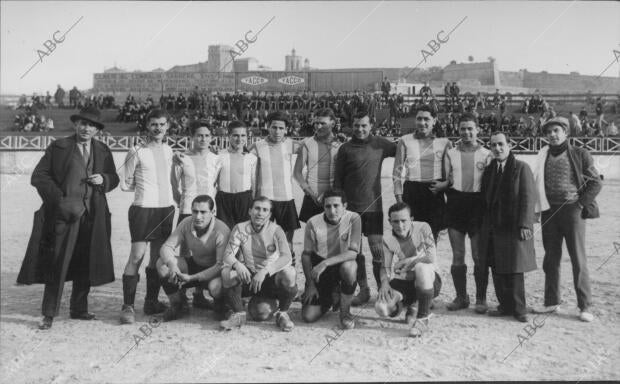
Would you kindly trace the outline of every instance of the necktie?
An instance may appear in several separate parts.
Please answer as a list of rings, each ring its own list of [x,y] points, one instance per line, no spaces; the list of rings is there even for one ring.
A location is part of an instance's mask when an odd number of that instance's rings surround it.
[[[89,152],[88,145],[87,143],[83,143],[82,146],[83,149],[82,152],[85,164],[88,164],[89,160]]]
[[[493,198],[495,198],[500,184],[500,180],[502,176],[502,172],[503,168],[501,163],[498,163],[498,164],[493,182],[492,194]]]

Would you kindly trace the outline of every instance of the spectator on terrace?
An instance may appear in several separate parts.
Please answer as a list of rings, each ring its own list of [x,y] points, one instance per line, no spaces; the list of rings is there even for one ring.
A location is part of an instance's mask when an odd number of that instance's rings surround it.
[[[453,82],[451,87],[450,90],[451,95],[453,100],[459,99],[458,98],[460,93],[460,89],[457,84],[456,82]]]
[[[387,103],[391,88],[391,85],[387,77],[384,77],[384,80],[381,85],[381,91],[382,91],[385,102]]]
[[[576,137],[577,137],[582,135],[582,128],[580,120],[577,115],[573,112],[571,111],[569,115],[569,136]]]
[[[606,128],[609,123],[605,120],[604,119],[604,115],[602,112],[599,116],[598,114],[597,117],[594,123],[594,128],[596,131],[601,133],[601,136],[604,136],[605,131],[606,133]]]
[[[614,121],[611,121],[607,127],[607,129],[606,136],[611,137],[615,137],[619,135],[619,131],[617,126],[616,126]]]
[[[45,126],[45,131],[49,132],[53,132],[54,128],[54,123],[52,118],[50,117],[49,117],[45,119],[44,128]]]
[[[59,108],[64,108],[64,102],[65,92],[61,85],[57,85],[57,89],[55,93],[54,98],[56,103]]]
[[[451,98],[451,93],[452,95],[450,83],[448,81],[444,87],[444,97],[446,101]]]
[[[423,86],[420,90],[419,93],[420,96],[424,99],[426,99],[433,96],[433,93],[428,83],[429,82],[425,82]]]
[[[184,93],[179,93],[176,99],[176,110],[183,110],[187,109],[187,101],[183,94]]]
[[[596,115],[598,116],[602,115],[604,111],[604,107],[605,101],[601,96],[599,96],[596,101],[596,105],[595,110]]]
[[[69,96],[70,106],[72,108],[78,108],[78,105],[81,98],[81,94],[75,85],[69,92]]]
[[[493,97],[493,102],[494,108],[498,108],[499,106],[500,101],[501,97],[499,91],[499,89],[496,89],[496,91]]]

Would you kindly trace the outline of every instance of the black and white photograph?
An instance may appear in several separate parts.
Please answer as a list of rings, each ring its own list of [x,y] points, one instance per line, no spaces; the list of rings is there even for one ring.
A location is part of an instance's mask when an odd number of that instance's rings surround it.
[[[620,3],[612,1],[296,1],[0,1],[0,383],[57,384],[104,383],[562,381],[567,382],[620,381]]]

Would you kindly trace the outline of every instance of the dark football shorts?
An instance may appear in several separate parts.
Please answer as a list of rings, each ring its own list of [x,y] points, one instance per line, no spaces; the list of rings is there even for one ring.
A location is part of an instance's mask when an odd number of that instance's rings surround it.
[[[411,209],[411,213],[415,221],[420,221],[427,222],[430,226],[434,236],[437,240],[437,234],[442,230],[446,228],[444,221],[445,209],[445,197],[443,192],[433,194],[430,190],[431,183],[409,181],[405,181],[403,185],[403,193],[402,197],[403,201],[409,205]]]
[[[403,303],[406,305],[410,305],[417,300],[416,296],[415,278],[411,280],[394,279],[390,280],[390,287],[395,290],[399,291],[403,296]],[[433,284],[434,292],[433,297],[437,297],[439,294],[442,286],[442,282],[440,277],[435,271],[435,279]]]
[[[467,233],[470,237],[478,232],[482,224],[483,210],[483,198],[480,192],[472,193],[458,191],[451,188],[446,192],[447,198],[445,221],[448,228],[451,228],[463,233]]]
[[[242,297],[249,297],[253,296],[272,299],[278,299],[278,288],[275,281],[275,274],[273,275],[267,275],[264,280],[258,293],[253,294],[250,289],[250,284],[242,284]],[[255,273],[251,273],[252,278]]]
[[[338,264],[333,265],[326,268],[319,278],[319,282],[316,284],[319,295],[317,300],[316,298],[311,301],[310,305],[320,305],[323,310],[327,310],[333,305],[332,294],[335,288],[339,286],[342,293],[352,295],[357,287],[357,282],[354,282],[353,285],[349,285],[344,282],[340,275],[340,270],[339,270],[341,263]],[[314,253],[311,256],[312,267],[316,266],[324,260],[323,258]]]
[[[272,201],[273,205],[272,210],[272,214],[271,219],[277,223],[283,230],[285,232],[293,231],[300,228],[300,224],[294,199],[289,201]]]
[[[316,215],[324,212],[324,208],[322,206],[318,206],[310,196],[304,195],[301,209],[299,215],[299,220],[305,223],[311,218]]]
[[[216,217],[224,222],[229,228],[233,228],[237,224],[249,220],[249,209],[251,208],[253,199],[252,196],[252,191],[248,190],[243,192],[235,193],[228,193],[220,191],[217,192],[215,200],[217,211]]]
[[[166,240],[171,233],[174,219],[175,207],[173,206],[158,208],[146,208],[133,205],[129,208],[128,214],[130,234],[132,242],[138,242],[158,240],[159,239]]]
[[[377,212],[356,212],[360,215],[362,223],[362,233],[364,236],[375,235],[383,235],[383,230],[384,226],[383,219],[384,221],[383,211]]]

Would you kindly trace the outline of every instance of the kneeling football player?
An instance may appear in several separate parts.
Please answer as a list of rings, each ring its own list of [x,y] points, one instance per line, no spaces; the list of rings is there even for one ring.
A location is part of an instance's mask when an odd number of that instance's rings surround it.
[[[242,296],[252,296],[247,307],[253,320],[262,321],[266,320],[275,312],[275,323],[283,331],[290,331],[295,327],[287,312],[297,292],[295,268],[291,264],[292,257],[285,233],[280,226],[270,220],[273,205],[271,199],[261,196],[254,199],[249,212],[250,220],[238,224],[233,228],[225,251],[222,278],[225,298],[233,311],[228,318],[220,323],[221,328],[228,330],[245,325],[246,317]],[[279,304],[276,311],[275,299]]]
[[[383,267],[380,272],[381,276],[381,286],[375,308],[379,315],[394,317],[398,316],[403,306],[407,307],[406,316],[406,321],[411,327],[409,334],[412,337],[418,337],[428,330],[432,299],[438,295],[441,287],[441,280],[435,268],[436,251],[433,233],[429,224],[412,220],[409,206],[405,203],[396,203],[389,208],[388,213],[390,223],[392,227],[392,233],[384,237],[384,256]],[[416,317],[416,310],[413,305],[417,299],[418,304]]]
[[[161,248],[157,267],[164,291],[169,296],[170,306],[163,315],[164,321],[169,321],[179,318],[187,308],[186,297],[183,289],[190,287],[200,287],[208,290],[216,302],[215,308],[221,308],[222,284],[221,276],[222,262],[230,231],[225,223],[213,216],[215,205],[213,199],[207,195],[199,195],[192,201],[192,216],[182,220]],[[175,258],[175,251],[178,247],[188,253]]]
[[[340,320],[343,329],[353,329],[355,324],[350,308],[357,283],[356,279],[357,271],[356,257],[360,250],[361,238],[361,222],[359,214],[346,210],[347,203],[344,193],[340,191],[328,190],[323,194],[323,203],[324,213],[316,215],[309,219],[305,229],[304,250],[302,256],[303,269],[306,279],[306,286],[302,309],[302,318],[307,322],[314,322],[327,312],[332,305],[332,292],[339,286],[339,298]]]

